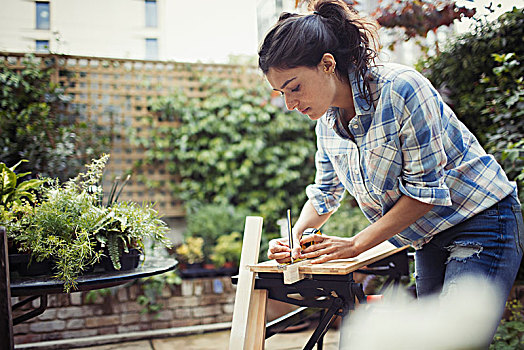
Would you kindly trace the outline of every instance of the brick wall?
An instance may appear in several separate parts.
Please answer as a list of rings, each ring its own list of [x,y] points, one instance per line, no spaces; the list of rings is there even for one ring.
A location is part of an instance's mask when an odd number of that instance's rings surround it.
[[[111,288],[111,294],[104,296],[98,295],[92,304],[86,303],[86,296],[88,292],[77,292],[69,294],[56,294],[48,296],[48,306],[45,312],[39,316],[18,325],[14,326],[15,344],[20,344],[51,340],[79,338],[92,336],[114,334],[218,323],[231,322],[235,295],[235,286],[232,285],[230,277],[223,277],[188,279],[184,279],[181,285],[163,288],[162,294],[157,301],[163,306],[158,313],[144,313],[144,307],[136,302],[138,296],[143,294],[140,284],[135,284]],[[38,299],[21,309],[25,312],[32,307],[38,307],[39,303]],[[19,298],[12,298],[13,303],[19,302]]]

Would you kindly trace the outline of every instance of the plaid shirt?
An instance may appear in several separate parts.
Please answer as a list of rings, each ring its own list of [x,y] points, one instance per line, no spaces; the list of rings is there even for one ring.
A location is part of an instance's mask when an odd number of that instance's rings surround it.
[[[389,240],[397,246],[410,244],[417,248],[428,242],[435,234],[455,225],[491,206],[510,194],[516,195],[516,184],[508,180],[504,172],[493,156],[486,154],[474,136],[457,118],[428,80],[412,68],[394,64],[384,64],[370,70],[372,78],[371,85],[376,101],[371,107],[360,94],[357,80],[354,74],[349,73],[356,115],[348,124],[351,135],[347,134],[340,121],[338,108],[332,107],[316,122],[317,145],[315,183],[308,186],[306,190],[308,197],[318,213],[323,214],[337,209],[345,189],[355,198],[366,217],[373,223],[381,217],[404,195],[435,206],[429,212],[406,229]]]

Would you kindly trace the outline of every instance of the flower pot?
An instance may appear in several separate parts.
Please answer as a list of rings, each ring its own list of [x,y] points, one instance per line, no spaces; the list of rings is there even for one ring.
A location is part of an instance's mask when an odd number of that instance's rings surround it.
[[[31,262],[31,254],[18,254],[8,254],[9,262],[10,272],[17,272],[21,276],[27,276],[48,275],[52,274],[52,267],[53,265],[51,260],[46,260],[39,262],[33,259]]]
[[[230,261],[226,261],[223,266],[225,268],[229,268],[227,269],[233,268],[237,265],[234,262]]]
[[[120,270],[115,269],[111,260],[109,256],[105,256],[101,259],[100,263],[103,267],[105,271],[121,271],[131,270],[137,267],[139,263],[141,254],[140,250],[132,248],[134,249],[129,249],[129,253],[123,252],[120,258],[120,262],[121,266]]]

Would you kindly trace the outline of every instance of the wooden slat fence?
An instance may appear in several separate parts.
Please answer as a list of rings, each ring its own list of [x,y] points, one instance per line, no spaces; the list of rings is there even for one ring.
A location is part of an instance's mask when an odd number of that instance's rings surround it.
[[[206,92],[199,82],[201,76],[231,80],[235,86],[248,86],[261,81],[260,75],[256,68],[251,66],[187,63],[92,57],[46,54],[35,54],[35,58],[42,62],[51,60],[55,67],[54,79],[65,88],[65,93],[71,97],[67,112],[79,120],[100,125],[111,130],[111,158],[104,178],[111,180],[114,176],[118,176],[131,169],[136,161],[144,158],[144,151],[133,146],[127,140],[127,128],[134,128],[140,134],[149,132],[140,119],[148,114],[148,99],[168,95],[176,91],[181,91],[189,97],[195,98],[205,96]],[[164,215],[170,217],[184,216],[183,204],[170,194],[167,184],[173,180],[161,165],[136,170],[122,193],[120,200],[151,201],[156,203],[156,208]],[[23,68],[24,53],[0,52],[0,58],[16,68]],[[160,187],[151,189],[137,180],[138,174],[145,174],[149,180],[159,183]],[[161,123],[172,123],[167,120]]]

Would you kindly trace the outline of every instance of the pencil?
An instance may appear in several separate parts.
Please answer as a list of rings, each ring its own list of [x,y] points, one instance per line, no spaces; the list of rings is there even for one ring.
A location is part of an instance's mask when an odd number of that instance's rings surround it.
[[[294,263],[292,255],[293,248],[293,244],[291,222],[291,211],[289,208],[287,211],[287,219],[288,233],[289,245],[291,250],[290,255],[291,263]]]

